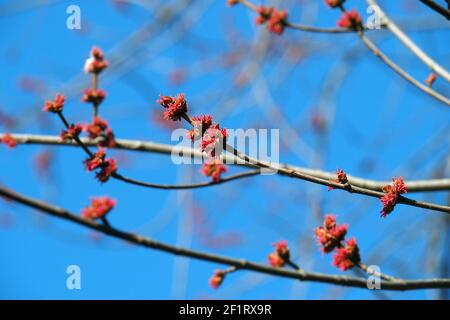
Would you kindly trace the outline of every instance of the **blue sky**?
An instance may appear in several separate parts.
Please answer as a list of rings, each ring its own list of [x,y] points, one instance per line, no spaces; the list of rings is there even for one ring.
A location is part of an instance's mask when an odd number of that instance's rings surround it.
[[[230,8],[222,1],[198,1],[177,13],[171,22],[155,22],[165,6],[173,7],[178,1],[150,2],[146,8],[139,5],[117,6],[111,1],[56,1],[41,6],[39,1],[1,1],[0,26],[3,30],[0,42],[0,111],[16,120],[13,128],[0,124],[0,132],[59,134],[61,125],[56,118],[41,112],[43,102],[59,91],[67,95],[66,114],[73,121],[89,121],[90,107],[80,102],[81,90],[89,85],[90,78],[81,71],[92,45],[100,46],[117,67],[108,69],[102,77],[99,85],[109,93],[100,110],[119,138],[140,139],[172,144],[169,130],[153,119],[161,109],[155,102],[159,94],[185,93],[193,114],[209,113],[227,128],[280,128],[280,161],[334,172],[339,166],[352,175],[382,180],[401,175],[407,180],[449,176],[444,164],[448,155],[449,119],[448,109],[401,79],[364,48],[355,35],[317,35],[288,30],[280,37],[267,34],[264,28],[254,26],[254,15],[241,6]],[[350,223],[349,234],[357,238],[365,263],[379,265],[383,272],[410,279],[439,277],[448,272],[440,257],[448,256],[449,238],[444,225],[449,223],[442,214],[400,205],[386,220],[379,217],[380,203],[375,199],[353,195],[300,181],[276,176],[251,178],[196,191],[164,191],[140,188],[113,181],[100,185],[82,166],[83,154],[80,149],[21,145],[12,150],[0,146],[0,182],[19,191],[77,212],[87,205],[91,196],[109,195],[117,200],[117,206],[108,218],[113,225],[173,244],[265,263],[273,242],[282,239],[289,241],[295,261],[307,270],[337,274],[342,273],[331,265],[331,256],[322,255],[313,239],[313,229],[320,223],[319,214],[336,213],[339,222]],[[296,282],[243,271],[230,275],[217,292],[208,287],[208,278],[219,265],[172,256],[161,252],[137,248],[8,202],[0,202],[0,299],[191,299],[202,298],[225,299],[376,299],[381,297],[365,290],[334,287],[324,284]],[[378,1],[421,47],[448,69],[449,65],[448,23],[416,1]],[[148,181],[169,184],[207,180],[198,173],[199,165],[174,166],[168,156],[128,152],[111,151],[125,174]],[[334,26],[339,14],[318,1],[282,1],[293,21],[322,26]],[[420,80],[428,77],[428,70],[387,31],[372,31],[369,36],[394,60]],[[82,290],[67,290],[66,285],[66,267],[73,264],[81,266]],[[82,30],[66,29],[66,7],[72,3],[81,7]],[[438,298],[437,291],[413,291],[403,293],[385,292],[387,297],[401,299]],[[322,114],[328,121],[327,135],[317,134],[310,122],[313,114]],[[40,174],[36,172],[36,158],[44,152],[52,154],[51,169]],[[432,194],[411,194],[412,198],[444,204],[449,193],[439,192]],[[259,70],[255,78],[243,86],[236,85],[251,68]],[[139,41],[126,42],[129,37],[146,26],[149,32]],[[261,62],[255,56],[258,44],[268,43],[268,49]],[[364,1],[348,0],[349,6],[365,12]],[[448,86],[439,78],[434,88],[448,95]],[[261,87],[268,87],[269,91],[259,96]],[[231,167],[230,174],[243,170]]]

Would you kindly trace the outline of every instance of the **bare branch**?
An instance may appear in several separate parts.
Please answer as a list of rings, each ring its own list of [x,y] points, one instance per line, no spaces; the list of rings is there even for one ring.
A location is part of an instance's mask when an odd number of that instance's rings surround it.
[[[429,7],[433,10],[445,17],[448,20],[450,20],[450,10],[443,7],[431,0],[419,0],[423,3]],[[450,4],[448,0],[446,0],[448,4],[448,5],[450,9]]]
[[[181,247],[177,247],[136,234],[119,230],[108,225],[83,218],[62,208],[20,194],[3,186],[0,186],[0,195],[8,199],[18,202],[47,214],[58,217],[97,231],[115,238],[121,239],[140,246],[162,251],[179,256],[184,256],[200,260],[222,264],[235,267],[238,269],[255,271],[261,273],[304,281],[320,282],[344,286],[363,288],[367,288],[367,280],[363,278],[359,278],[339,275],[332,275],[305,271],[301,269],[297,270],[292,270],[279,268],[275,268],[265,265],[244,260],[202,252]],[[381,280],[381,288],[385,290],[397,290],[402,291],[406,290],[427,289],[450,288],[450,279],[395,280],[388,281]]]
[[[198,150],[191,148],[176,146],[149,141],[120,139],[116,139],[116,145],[111,149],[145,152],[169,155],[174,154],[187,157],[202,158],[204,155]],[[60,137],[49,135],[21,134],[11,134],[18,144],[69,146],[73,147],[78,146],[75,142],[67,141],[61,141]],[[446,191],[450,191],[450,179],[430,179],[426,180],[410,180],[405,182],[408,189],[408,193],[421,192]],[[273,164],[285,169],[303,173],[325,180],[330,180],[335,178],[335,173],[320,170],[301,167],[290,164]],[[371,180],[349,175],[347,175],[349,183],[354,186],[375,191],[381,191],[383,187],[392,181],[379,181]],[[224,161],[228,164],[233,164],[253,168],[257,168],[257,166],[248,162],[244,163],[237,161],[235,156],[229,155],[224,155]],[[86,146],[96,146],[99,141],[86,138],[79,138]],[[0,140],[4,134],[0,133]]]
[[[368,4],[378,6],[380,12],[379,12],[382,16],[382,21],[387,28],[389,30],[414,54],[426,65],[434,72],[440,76],[448,82],[450,82],[450,75],[448,71],[436,62],[425,52],[410,39],[382,10],[378,4],[376,0],[366,0]],[[450,12],[446,10],[448,13],[450,16]]]

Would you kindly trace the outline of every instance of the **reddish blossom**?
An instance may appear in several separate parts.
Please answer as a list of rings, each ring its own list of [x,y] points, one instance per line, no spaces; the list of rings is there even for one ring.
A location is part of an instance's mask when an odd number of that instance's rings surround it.
[[[114,134],[111,128],[107,128],[103,136],[104,139],[100,141],[98,145],[102,147],[104,147],[113,148],[116,144],[116,142]]]
[[[67,130],[62,130],[60,136],[61,140],[65,141],[74,139],[79,136],[83,128],[84,127],[80,124],[79,123],[75,124],[71,124]]]
[[[108,122],[97,116],[95,116],[91,124],[86,124],[84,128],[84,130],[88,133],[89,137],[89,138],[94,139],[100,137],[103,133],[108,127]]]
[[[281,35],[285,29],[287,17],[288,16],[287,11],[283,10],[284,11],[279,11],[275,9],[272,14],[268,22],[267,26],[267,30],[276,34]]]
[[[213,157],[221,153],[224,148],[226,143],[226,139],[228,135],[227,130],[223,128],[222,130],[218,124],[213,124],[208,128],[204,134],[200,145],[202,151],[206,153],[208,156]]]
[[[217,159],[212,161],[204,163],[200,171],[203,175],[212,177],[213,181],[218,183],[221,179],[221,174],[227,171],[227,167],[219,160]]]
[[[106,159],[104,161],[100,171],[96,174],[96,177],[99,181],[103,183],[107,182],[112,175],[116,173],[117,169],[117,164],[115,160],[113,159]]]
[[[338,169],[336,173],[336,178],[332,180],[334,182],[343,184],[347,184],[348,182],[347,176],[345,172],[341,169]],[[328,189],[329,191],[333,189],[333,187],[332,186],[328,186]]]
[[[317,227],[314,232],[318,242],[322,247],[322,252],[327,253],[331,252],[336,248],[340,246],[346,235],[348,227],[346,224],[340,225],[336,225],[336,219],[334,215],[329,214],[325,216],[325,217],[323,226]]]
[[[267,30],[274,33],[279,35],[282,34],[286,25],[287,15],[287,11],[280,11],[271,7],[267,7],[260,5],[257,10],[259,15],[256,19],[256,24],[260,25],[267,22]]]
[[[218,289],[219,287],[222,283],[226,275],[226,272],[222,270],[215,270],[214,274],[213,275],[209,280],[209,285],[214,289]]]
[[[383,206],[381,212],[381,216],[384,218],[393,211],[400,195],[406,193],[407,193],[407,188],[403,180],[403,177],[395,178],[394,176],[393,181],[393,185],[385,185],[382,189],[386,194],[380,199]]]
[[[104,99],[106,95],[105,91],[101,90],[89,89],[85,89],[83,95],[82,100],[83,102],[92,103],[95,105],[97,105],[101,104]]]
[[[164,111],[164,119],[168,120],[179,121],[183,115],[188,111],[187,104],[184,94],[179,94],[174,97],[160,95],[160,98],[156,101],[167,110]]]
[[[349,12],[344,12],[341,17],[338,21],[337,24],[339,27],[346,28],[358,29],[358,28],[362,27],[362,19],[358,12],[354,9],[353,9]]]
[[[92,158],[86,159],[84,162],[85,166],[88,171],[92,171],[95,170],[103,165],[106,155],[105,150],[102,148],[100,148],[96,153],[94,157]]]
[[[263,24],[269,20],[273,12],[273,7],[266,7],[262,5],[260,5],[257,10],[257,11],[259,15],[256,19],[256,24],[261,25],[259,24]]]
[[[64,106],[65,100],[65,99],[64,95],[60,94],[56,94],[54,100],[52,101],[46,101],[44,106],[43,111],[48,112],[57,113],[62,112]]]
[[[1,139],[0,137],[0,143],[1,143],[5,144],[8,148],[12,148],[16,147],[17,143],[17,142],[9,133],[5,133]]]
[[[106,197],[102,197],[92,198],[91,200],[91,204],[90,206],[83,209],[81,214],[83,218],[91,219],[95,219],[102,218],[112,210],[116,204],[115,200],[105,196]]]
[[[104,55],[101,49],[94,47],[91,51],[90,58],[87,59],[84,66],[84,70],[87,74],[88,73],[98,74],[108,67],[108,61],[104,59]]]
[[[99,146],[106,147],[113,147],[115,144],[115,138],[112,130],[109,126],[107,121],[97,116],[92,119],[93,120],[91,124],[86,124],[84,129],[88,134],[90,139],[95,139],[100,137],[104,138],[99,142]]]
[[[269,261],[270,265],[277,268],[282,267],[289,261],[290,257],[290,251],[287,244],[288,244],[286,240],[284,240],[274,243],[275,251],[268,256]]]
[[[342,4],[346,1],[344,0],[325,0],[325,2],[329,7],[334,8],[342,6]]]
[[[187,134],[187,137],[193,141],[197,140],[202,137],[205,132],[212,124],[212,117],[209,115],[203,115],[199,116],[193,117],[192,118],[193,129],[189,130]]]
[[[333,265],[337,267],[343,271],[345,271],[352,268],[360,262],[360,255],[358,246],[355,238],[351,238],[346,242],[345,246],[337,249],[333,257]]]

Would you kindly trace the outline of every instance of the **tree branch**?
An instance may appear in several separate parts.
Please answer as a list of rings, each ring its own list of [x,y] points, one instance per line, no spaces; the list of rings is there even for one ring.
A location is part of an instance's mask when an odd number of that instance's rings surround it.
[[[165,252],[179,256],[184,256],[200,260],[222,264],[235,267],[239,269],[248,270],[280,277],[295,279],[302,281],[320,282],[344,286],[363,288],[367,288],[367,279],[338,275],[332,275],[305,271],[301,269],[299,270],[291,270],[278,268],[274,268],[269,266],[240,259],[232,258],[174,246],[161,242],[136,234],[119,230],[108,225],[83,218],[62,208],[54,206],[39,200],[25,196],[0,185],[0,195],[6,198],[20,203],[50,215],[61,218],[97,231],[115,238],[121,239],[137,245]],[[385,290],[406,290],[427,289],[450,288],[450,279],[395,280],[388,281],[380,280],[381,288]]]
[[[448,20],[450,20],[450,10],[446,9],[438,4],[431,0],[418,0],[420,1],[436,12],[443,16]],[[450,9],[450,3],[447,1],[449,7]]]
[[[450,82],[450,75],[448,71],[436,62],[425,52],[417,45],[387,16],[385,12],[383,12],[381,8],[378,4],[376,0],[365,0],[370,5],[374,5],[379,8],[379,12],[382,16],[382,21],[387,28],[389,30],[414,54],[426,65],[434,72],[440,76],[448,82]],[[450,14],[450,12],[446,11]]]
[[[116,145],[110,149],[113,149],[153,153],[160,154],[169,155],[173,154],[200,159],[204,156],[199,150],[183,147],[149,141],[121,139],[116,139]],[[18,144],[61,146],[77,147],[77,143],[69,141],[61,141],[60,137],[49,135],[21,134],[11,134]],[[409,193],[420,192],[450,191],[450,179],[409,180],[405,182]],[[383,186],[391,183],[391,181],[378,181],[347,175],[349,183],[354,186],[375,191],[381,191]],[[336,174],[316,169],[295,166],[291,164],[280,164],[273,165],[289,170],[300,172],[326,180],[330,180],[335,178]],[[233,164],[250,168],[257,168],[257,166],[247,162],[237,161],[236,157],[231,155],[224,155],[224,162],[228,164]],[[86,138],[80,138],[84,145],[95,147],[99,141]],[[0,140],[4,134],[0,133]]]

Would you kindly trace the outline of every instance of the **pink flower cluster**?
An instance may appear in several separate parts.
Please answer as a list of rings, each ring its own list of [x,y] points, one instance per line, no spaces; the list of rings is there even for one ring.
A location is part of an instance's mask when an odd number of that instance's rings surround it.
[[[406,193],[407,193],[407,188],[403,180],[403,177],[395,178],[394,176],[393,181],[393,185],[385,185],[382,189],[386,194],[380,199],[382,204],[381,216],[384,218],[393,211],[400,195]]]
[[[62,130],[60,136],[61,140],[64,141],[69,141],[79,136],[82,131],[83,127],[81,124],[77,123],[78,124],[71,124],[67,130]]]
[[[208,157],[213,158],[219,155],[225,147],[226,141],[228,134],[227,129],[221,128],[219,124],[215,123],[210,126],[205,132],[202,139],[200,146],[202,151],[206,153]]]
[[[92,198],[91,200],[91,204],[90,206],[83,209],[81,214],[83,218],[92,219],[97,219],[102,218],[112,210],[116,204],[115,200],[105,196],[106,197],[102,197]]]
[[[221,179],[221,174],[227,171],[227,167],[218,159],[213,160],[205,162],[202,167],[200,171],[203,175],[211,177],[214,182],[219,182]]]
[[[361,27],[362,27],[362,19],[358,12],[354,9],[352,9],[352,10],[348,12],[344,12],[341,17],[338,21],[337,24],[339,27],[351,29],[357,29]]]
[[[280,11],[271,7],[266,7],[262,5],[258,7],[258,16],[256,19],[256,24],[261,25],[267,23],[267,30],[276,34],[281,35],[284,31],[287,24],[287,19],[288,15],[286,10]]]
[[[344,271],[350,269],[360,262],[359,248],[358,247],[355,239],[353,238],[347,241],[345,245],[341,244],[345,239],[348,227],[346,224],[342,225],[337,225],[335,216],[330,214],[325,216],[323,225],[315,229],[315,235],[319,243],[322,247],[321,251],[325,253],[329,253],[335,250],[335,253],[333,257],[333,265]]]
[[[17,143],[17,142],[10,134],[6,133],[6,135],[5,133],[1,139],[0,138],[0,143],[1,143],[5,144],[8,148],[12,148],[16,147]]]
[[[275,251],[268,256],[268,259],[271,266],[278,268],[282,267],[289,261],[290,257],[290,251],[288,247],[288,243],[286,240],[282,240],[275,243],[274,244]]]
[[[339,268],[340,270],[345,271],[354,267],[358,263],[360,262],[360,258],[359,249],[355,238],[352,238],[346,241],[345,246],[337,249],[333,257],[333,265]]]
[[[96,115],[93,119],[92,123],[85,125],[84,129],[88,134],[90,139],[95,139],[100,137],[104,138],[99,141],[99,146],[104,147],[110,147],[110,148],[115,146],[115,139],[114,134],[107,121],[97,116]]]
[[[222,270],[215,270],[215,271],[213,275],[209,280],[209,282],[210,286],[214,289],[218,289],[223,282],[224,279],[226,275],[226,272]]]
[[[65,100],[65,99],[64,95],[60,94],[56,94],[54,100],[52,101],[46,101],[44,105],[43,111],[47,112],[56,113],[62,112],[64,106]]]
[[[88,73],[98,74],[108,67],[108,61],[104,59],[104,55],[101,49],[97,48],[98,47],[93,47],[91,51],[90,58],[87,59],[84,66],[84,70],[87,74]]]
[[[343,184],[347,184],[348,182],[347,176],[345,172],[341,169],[338,169],[336,173],[336,178],[332,180],[334,182]],[[329,186],[328,185],[328,189],[329,191],[333,189],[333,187]]]
[[[102,102],[106,96],[106,92],[102,90],[98,89],[85,89],[82,97],[82,101],[88,103],[93,103],[94,105],[98,105],[102,103]]]
[[[211,127],[212,123],[212,117],[209,115],[200,115],[202,116],[198,116],[192,117],[192,119],[193,129],[189,130],[187,134],[187,137],[193,141],[191,142],[193,142],[201,138],[206,131],[207,130]]]
[[[101,170],[96,173],[96,178],[103,183],[107,182],[112,175],[116,173],[117,169],[117,164],[115,160],[110,158],[106,158],[106,154],[104,149],[100,148],[96,153],[93,158],[86,159],[84,162],[85,166],[88,171],[93,171],[99,169]]]
[[[174,97],[161,95],[157,102],[166,109],[164,112],[164,119],[176,121],[180,121],[182,116],[188,111],[187,104],[184,94],[179,94]]]
[[[336,223],[336,219],[334,215],[329,214],[325,215],[324,222],[323,226],[317,227],[314,232],[318,242],[322,247],[322,252],[327,253],[332,251],[339,246],[344,239],[347,233],[348,226],[347,224],[337,225]]]

